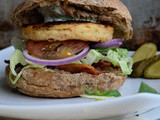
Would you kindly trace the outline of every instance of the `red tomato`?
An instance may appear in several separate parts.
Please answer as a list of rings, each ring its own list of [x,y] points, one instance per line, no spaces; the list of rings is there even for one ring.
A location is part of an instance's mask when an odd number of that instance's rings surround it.
[[[41,59],[54,60],[67,58],[77,54],[82,51],[82,50],[88,46],[88,43],[80,41],[66,41],[60,42],[56,41],[52,42],[42,41],[31,41],[31,40],[26,43],[26,48],[31,55]]]

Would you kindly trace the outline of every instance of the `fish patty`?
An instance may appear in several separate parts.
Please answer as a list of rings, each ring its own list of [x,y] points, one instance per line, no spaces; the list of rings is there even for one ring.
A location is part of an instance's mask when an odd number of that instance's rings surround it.
[[[113,27],[106,25],[102,24],[77,22],[69,22],[65,23],[61,22],[62,23],[46,23],[35,25],[31,25],[24,27],[21,28],[21,38],[25,40],[43,41],[48,40],[64,41],[69,40],[78,40],[94,42],[104,42],[113,38],[114,31]]]

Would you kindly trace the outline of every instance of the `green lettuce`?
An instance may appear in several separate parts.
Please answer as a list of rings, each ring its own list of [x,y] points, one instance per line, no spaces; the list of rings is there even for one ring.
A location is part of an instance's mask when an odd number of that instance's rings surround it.
[[[45,65],[41,65],[33,63],[27,60],[26,59],[27,65],[29,68],[45,68]]]
[[[16,49],[12,55],[11,54],[10,63],[10,69],[13,75],[16,76],[17,76],[17,74],[15,70],[16,66],[16,65],[20,64],[24,66],[28,64],[27,63],[24,58],[21,51],[17,49],[17,51]]]
[[[16,37],[13,37],[11,40],[12,47],[13,45],[15,49],[18,49],[22,51],[26,49],[25,48],[26,41],[20,39]]]
[[[18,80],[21,76],[23,72],[26,68],[43,68],[46,66],[36,64],[28,61],[24,58],[22,52],[19,50],[17,48],[11,56],[10,63],[10,71],[9,78],[12,83],[12,84],[16,84]],[[18,64],[20,64],[24,66],[20,72],[18,74],[15,70],[15,69]],[[14,79],[12,78],[13,74],[15,76]]]
[[[128,56],[129,55],[129,51],[127,49],[119,48],[113,48],[115,47],[111,48],[103,49],[105,48],[99,48],[95,49],[96,51],[104,55],[107,55],[109,50],[115,51],[117,53],[122,56]]]
[[[123,74],[128,75],[130,75],[132,73],[133,59],[131,57],[127,57],[125,58],[121,58],[119,62],[118,60],[118,62],[122,70]]]
[[[112,50],[109,50],[106,57],[105,56],[105,61],[109,61],[110,62],[115,66],[119,66],[118,60],[119,61],[121,57],[117,52],[116,52]]]
[[[122,57],[127,57],[129,55],[129,51],[127,49],[119,48],[113,48],[115,49],[110,49],[118,53],[118,55],[120,55]]]
[[[103,60],[111,62],[114,66],[120,66],[122,70],[123,74],[128,75],[130,75],[132,71],[133,61],[134,60],[130,57],[128,57],[129,52],[125,50],[117,48],[116,50],[112,50],[112,49],[109,50],[107,55],[105,59]]]
[[[94,63],[98,63],[100,59],[101,60],[104,59],[105,56],[104,56],[100,53],[93,49],[89,51],[88,55],[84,58],[80,60],[82,63],[83,64],[92,65]]]
[[[91,49],[90,51],[86,57],[80,60],[82,64],[92,65],[94,63],[98,63],[99,60],[107,61],[112,63],[114,66],[118,66],[121,67],[123,74],[128,75],[130,75],[132,71],[133,61],[134,60],[130,57],[128,57],[129,53],[128,50],[120,48],[114,48],[104,49],[100,48],[102,49]]]
[[[21,76],[23,72],[24,68],[23,68],[13,80],[12,75],[13,75],[11,71],[10,70],[9,76],[9,80],[10,80],[12,84],[16,84],[19,79]]]

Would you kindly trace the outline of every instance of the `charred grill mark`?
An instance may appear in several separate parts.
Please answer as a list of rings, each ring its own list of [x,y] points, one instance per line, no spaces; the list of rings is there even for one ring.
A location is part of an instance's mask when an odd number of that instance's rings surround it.
[[[77,23],[75,24],[87,23],[91,23],[89,22],[85,21],[87,22],[83,21],[79,21],[70,20],[66,21],[62,21],[56,22],[57,21],[45,23],[41,26],[44,27],[51,27],[55,25],[66,24],[70,24]]]
[[[38,30],[42,28],[46,29],[49,28],[54,27],[52,26],[58,25],[65,24],[63,25],[67,24],[71,24],[75,23],[76,24],[80,24],[84,23],[84,24],[88,23],[92,23],[93,22],[85,21],[77,21],[69,20],[67,21],[62,21],[56,22],[58,21],[44,23],[42,24],[36,25],[32,25],[32,28],[36,30]],[[102,23],[101,24],[101,25],[110,26],[105,24],[107,23],[105,22]],[[100,23],[96,23],[99,25]],[[65,28],[64,30],[66,30]],[[26,25],[26,27],[27,27],[27,26]]]
[[[59,47],[63,46],[63,44],[61,44],[59,45],[53,49],[53,50],[57,52],[58,48],[61,48]]]
[[[72,20],[68,20],[66,21],[58,21],[60,22],[57,21],[49,22],[37,25],[32,25],[32,28],[36,30],[37,30],[43,27],[44,28],[49,28],[55,26],[53,25],[67,24],[71,24],[76,23],[77,24],[86,23],[90,23],[92,22],[84,21],[76,21]],[[27,27],[27,26],[26,25],[26,27]]]

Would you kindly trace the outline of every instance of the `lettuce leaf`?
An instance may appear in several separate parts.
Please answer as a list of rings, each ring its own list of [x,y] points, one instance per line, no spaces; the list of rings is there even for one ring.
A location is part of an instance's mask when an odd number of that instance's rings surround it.
[[[130,75],[132,73],[133,59],[131,57],[127,57],[125,58],[121,58],[119,62],[118,60],[118,62],[122,70],[123,74],[128,75]]]
[[[22,51],[26,49],[25,48],[26,41],[20,39],[16,37],[13,37],[11,40],[12,47],[13,45],[15,49],[18,49]]]
[[[26,59],[27,65],[29,68],[45,68],[45,65],[41,65],[33,63],[27,60]]]
[[[119,48],[117,48],[113,50],[111,49],[109,50],[107,55],[105,59],[104,60],[104,61],[108,61],[110,62],[115,66],[120,66],[123,73],[123,74],[128,75],[130,75],[132,71],[133,61],[134,60],[130,57],[128,57],[129,53],[127,50]]]
[[[114,48],[106,48],[108,49],[101,48],[95,49],[95,50],[103,55],[107,55],[110,50],[114,51],[121,56],[128,56],[129,55],[129,51],[126,49],[120,48],[116,48],[112,47]]]
[[[16,49],[12,55],[11,54],[10,63],[10,69],[13,75],[16,76],[17,76],[17,74],[15,70],[16,65],[20,64],[24,66],[28,64],[27,63],[24,58],[21,51],[17,49],[17,51]]]
[[[106,49],[102,48],[99,48],[95,49],[95,50],[103,55],[107,55],[107,54],[110,49],[111,48]]]
[[[119,61],[121,57],[117,52],[116,52],[112,50],[109,50],[107,54],[107,55],[104,60],[107,61],[111,62],[114,66],[119,66],[118,60]]]
[[[15,78],[14,80],[12,77],[12,72],[10,70],[9,76],[9,80],[10,80],[12,84],[16,84],[19,79],[20,78],[22,74],[24,69],[22,69]]]
[[[100,59],[101,60],[104,59],[105,56],[104,56],[100,53],[93,49],[89,51],[88,55],[84,58],[80,60],[82,63],[83,64],[92,65],[94,63],[98,63]]]
[[[118,55],[120,55],[122,57],[127,57],[129,55],[129,51],[126,49],[120,48],[116,48],[112,50],[118,53]]]
[[[44,66],[32,63],[29,63],[26,67],[22,68],[22,70],[18,73],[19,74],[15,76],[14,74],[15,78],[13,80],[12,75],[13,75],[12,71],[10,71],[9,76],[9,78],[12,84],[16,84],[19,79],[21,76],[24,70],[28,68],[41,68],[42,69],[46,67]]]
[[[24,69],[29,68],[45,68],[45,66],[36,64],[28,61],[24,58],[22,52],[19,50],[17,48],[11,56],[10,63],[10,71],[11,69],[9,76],[9,78],[12,83],[12,84],[16,84],[18,80],[21,76],[24,70]],[[18,64],[20,64],[24,66],[24,68],[22,68],[22,69],[18,74],[15,70],[15,69]],[[16,76],[15,77],[15,78],[13,81],[12,75]]]
[[[123,74],[128,75],[130,75],[132,71],[133,61],[134,60],[130,57],[128,57],[129,53],[128,50],[120,48],[113,48],[105,49],[99,48],[101,49],[91,49],[88,55],[84,58],[80,60],[82,63],[83,64],[92,65],[94,63],[98,63],[99,60],[107,61],[112,63],[114,66],[118,66],[121,67]]]

